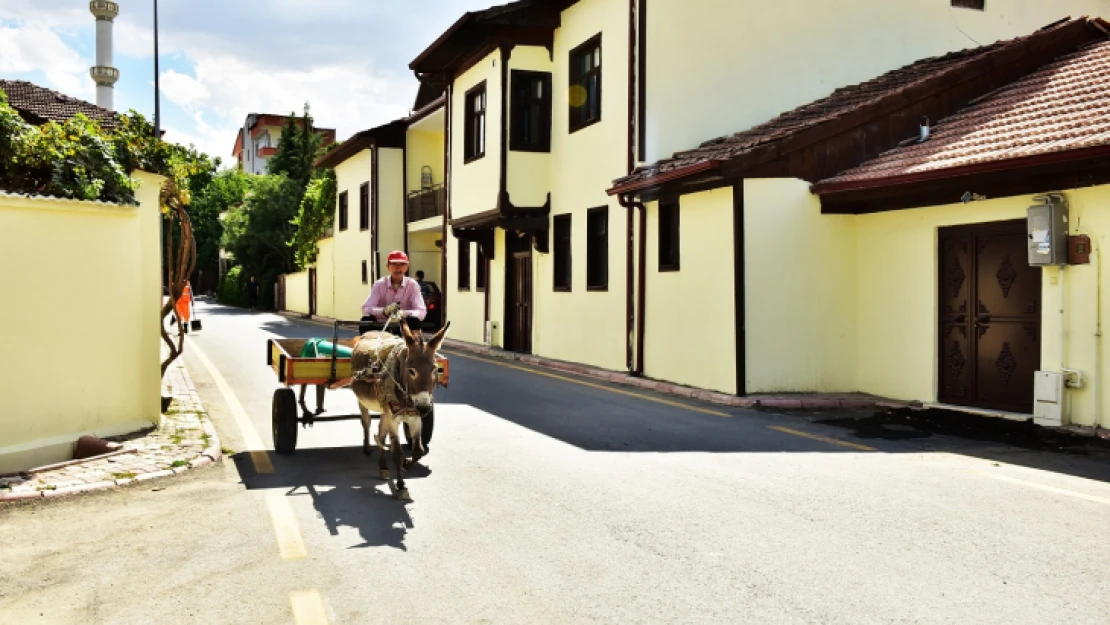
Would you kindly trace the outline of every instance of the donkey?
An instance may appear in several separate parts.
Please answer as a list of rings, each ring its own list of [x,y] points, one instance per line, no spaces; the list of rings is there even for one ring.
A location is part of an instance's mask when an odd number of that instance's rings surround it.
[[[412,463],[417,462],[424,454],[421,431],[422,421],[420,413],[433,407],[433,392],[437,384],[437,368],[436,353],[445,337],[449,321],[427,343],[419,330],[414,334],[405,323],[400,324],[403,337],[399,338],[389,333],[370,331],[359,337],[353,349],[350,366],[354,377],[350,385],[358,400],[364,433],[363,450],[366,455],[371,455],[369,432],[371,421],[370,411],[380,412],[379,428],[373,439],[378,444],[380,476],[385,480],[391,479],[385,454],[387,437],[397,475],[397,497],[402,500],[411,500],[404,482],[404,470],[407,466],[400,441],[399,428],[402,422],[407,424],[413,451]]]

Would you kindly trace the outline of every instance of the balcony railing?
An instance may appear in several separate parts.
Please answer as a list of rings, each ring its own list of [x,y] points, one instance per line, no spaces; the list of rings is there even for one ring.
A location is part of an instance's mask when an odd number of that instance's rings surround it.
[[[444,215],[445,194],[442,185],[435,185],[429,189],[420,191],[413,191],[408,194],[406,212],[408,223]]]

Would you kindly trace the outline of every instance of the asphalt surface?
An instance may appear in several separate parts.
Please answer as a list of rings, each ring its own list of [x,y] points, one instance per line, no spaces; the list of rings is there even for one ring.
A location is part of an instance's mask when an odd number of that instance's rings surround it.
[[[860,437],[860,429],[817,424],[813,418],[727,409],[451,352],[451,387],[436,391],[436,422],[430,455],[407,476],[413,502],[400,503],[377,476],[376,459],[361,455],[361,428],[357,421],[326,422],[301,430],[296,453],[285,457],[270,450],[270,408],[277,377],[265,364],[266,337],[329,336],[330,328],[271,315],[199,303],[204,329],[187,337],[186,363],[226,447],[237,452],[217,467],[103,493],[0,509],[0,623],[626,623],[1110,623],[1110,542],[1110,467],[1101,455],[1061,454],[897,429],[902,435]],[[352,394],[328,392],[328,416],[358,412]]]

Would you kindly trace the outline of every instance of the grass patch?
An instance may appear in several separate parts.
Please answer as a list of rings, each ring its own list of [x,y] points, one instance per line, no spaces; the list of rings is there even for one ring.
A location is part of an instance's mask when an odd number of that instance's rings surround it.
[[[238,452],[230,448],[226,447],[221,447],[221,450],[224,455],[229,456],[233,455]]]
[[[129,471],[122,472],[111,473],[113,479],[118,480],[129,479],[133,479],[138,476],[136,473]]]
[[[186,466],[189,464],[187,461],[181,460],[179,459],[174,461],[170,464],[171,468],[176,468]]]
[[[36,486],[36,491],[52,491],[57,489],[57,485],[42,485]]]

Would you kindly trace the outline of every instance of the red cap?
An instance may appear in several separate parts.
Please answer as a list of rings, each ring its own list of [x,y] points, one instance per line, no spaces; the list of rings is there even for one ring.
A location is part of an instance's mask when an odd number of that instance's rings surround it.
[[[387,264],[394,263],[401,263],[408,264],[409,260],[406,254],[402,251],[393,251],[388,255],[387,260]]]

